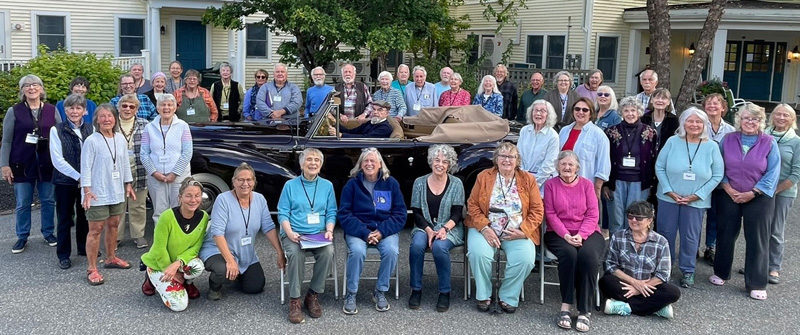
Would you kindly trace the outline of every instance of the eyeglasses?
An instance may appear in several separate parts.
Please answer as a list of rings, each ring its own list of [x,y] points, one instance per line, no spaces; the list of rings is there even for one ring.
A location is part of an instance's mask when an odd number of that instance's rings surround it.
[[[236,182],[241,183],[245,183],[252,184],[255,180],[252,178],[235,178]]]
[[[134,104],[130,104],[122,103],[124,104],[120,104],[120,108],[129,109],[134,109],[138,107]]]
[[[742,121],[749,122],[754,122],[756,123],[761,122],[762,119],[759,117],[744,117],[743,116]]]
[[[574,112],[578,112],[589,113],[590,111],[590,109],[585,107],[574,107],[573,110]]]
[[[122,86],[131,86],[135,84],[132,82],[123,82],[119,84]]]
[[[562,83],[563,82],[571,82],[571,80],[567,79],[560,79],[556,82]]]
[[[264,75],[256,75],[255,78],[258,79],[265,79],[268,77]]]
[[[499,155],[498,158],[498,160],[514,160],[518,157],[515,155]]]
[[[610,97],[611,95],[611,93],[601,92],[597,92],[597,96],[600,97]]]
[[[39,87],[42,85],[38,83],[26,83],[22,85],[22,88]]]
[[[645,220],[651,218],[648,216],[642,216],[630,214],[628,214],[627,217],[628,220],[642,222]]]
[[[533,110],[533,114],[547,114],[548,112],[548,110],[544,108],[536,108]]]

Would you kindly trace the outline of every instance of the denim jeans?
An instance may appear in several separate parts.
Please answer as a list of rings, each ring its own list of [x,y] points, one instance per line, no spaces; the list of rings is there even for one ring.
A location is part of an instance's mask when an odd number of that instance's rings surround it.
[[[609,224],[609,235],[613,235],[616,231],[623,230],[627,227],[626,209],[631,204],[637,201],[642,201],[646,200],[649,194],[649,188],[644,190],[641,189],[641,182],[630,182],[617,180],[615,183],[615,190],[613,196],[613,200],[608,201],[610,223]]]
[[[428,248],[427,233],[418,230],[413,232],[409,249],[410,285],[413,290],[422,290],[422,280],[425,252]],[[451,290],[450,275],[451,277],[451,267],[450,250],[455,246],[452,242],[446,239],[442,240],[434,239],[431,246],[431,252],[433,256],[438,276],[439,293],[449,293]]]
[[[44,237],[49,237],[53,236],[55,226],[54,221],[55,212],[54,185],[50,182],[35,182],[24,182],[14,183],[14,190],[16,201],[15,215],[16,217],[16,234],[18,239],[27,240],[30,234],[31,226],[31,205],[33,202],[33,196],[34,186],[38,191],[38,195],[41,205],[41,231]]]
[[[684,274],[688,274],[695,273],[697,251],[699,247],[702,227],[702,221],[705,210],[704,208],[697,208],[685,205],[679,205],[675,203],[659,200],[659,211],[656,213],[659,224],[656,231],[668,240],[672,263],[674,265],[677,258],[680,271]],[[676,239],[678,234],[680,234],[680,250],[676,252]]]
[[[397,262],[399,251],[398,245],[399,241],[398,235],[394,234],[381,239],[376,246],[369,246],[378,248],[381,260],[377,278],[376,289],[383,292],[388,291],[391,277]],[[349,249],[346,266],[347,272],[347,290],[350,292],[358,292],[358,285],[367,251],[367,243],[360,238],[351,236],[345,234],[346,243]]]

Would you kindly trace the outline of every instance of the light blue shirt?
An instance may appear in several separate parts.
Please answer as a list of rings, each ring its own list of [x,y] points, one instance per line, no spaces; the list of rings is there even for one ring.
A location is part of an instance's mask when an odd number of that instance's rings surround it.
[[[414,110],[415,104],[419,104],[420,108],[433,107],[438,107],[438,100],[436,100],[435,87],[433,84],[426,82],[422,88],[417,88],[414,82],[410,82],[406,85],[405,92],[405,98],[407,109],[406,116],[413,116],[418,114],[420,110]]]
[[[268,118],[274,110],[286,109],[286,114],[282,115],[284,119],[295,118],[302,104],[302,96],[298,86],[287,81],[281,89],[277,88],[273,80],[261,86],[256,97],[256,112],[261,113],[261,118]],[[269,94],[269,100],[270,104],[267,104],[267,94]]]
[[[449,84],[445,85],[440,81],[435,84],[435,101],[437,101],[438,102],[443,92],[450,90],[450,86]]]
[[[335,194],[332,183],[322,177],[318,177],[313,181],[308,181],[301,175],[285,183],[278,202],[278,220],[280,224],[288,220],[293,232],[300,234],[313,234],[324,232],[327,224],[333,225],[336,221],[337,209]],[[313,224],[309,222],[309,216],[312,212],[316,214],[318,223]],[[280,236],[285,236],[283,229]]]
[[[243,209],[239,204],[238,200],[232,190],[219,195],[214,203],[207,232],[198,257],[205,261],[212,256],[221,254],[213,238],[217,236],[224,236],[230,251],[239,264],[239,273],[244,273],[250,265],[255,264],[259,260],[254,248],[257,236],[259,231],[265,234],[276,227],[270,215],[266,200],[260,193],[253,192],[249,209]],[[251,238],[248,244],[243,245],[242,240],[247,237]]]
[[[395,117],[396,115],[401,117],[405,115],[407,111],[407,107],[404,99],[402,94],[400,90],[393,87],[390,87],[389,91],[387,92],[380,88],[373,93],[372,97],[372,101],[377,101],[381,100],[389,102],[391,108],[389,112],[389,116]]]
[[[560,150],[558,133],[551,127],[548,127],[536,132],[533,125],[526,125],[521,129],[517,146],[521,156],[523,169],[532,173],[535,177],[541,193],[543,194],[544,186],[545,181],[556,175],[555,161]]]
[[[707,131],[708,136],[716,142],[719,143],[722,141],[723,137],[729,133],[734,132],[735,128],[724,120],[721,120],[720,126],[717,132],[714,132],[710,122],[705,123],[705,128]]]
[[[311,114],[315,114],[319,108],[324,102],[325,97],[334,89],[332,86],[327,85],[317,86],[316,85],[309,88],[306,93],[306,98],[304,114],[308,118]]]
[[[608,139],[603,130],[590,121],[582,129],[574,146],[573,151],[578,155],[580,166],[580,175],[594,182],[596,177],[604,181],[608,181],[611,168],[610,159],[610,144]],[[573,122],[560,130],[559,135],[559,148],[562,148],[567,140],[571,131],[576,124]]]
[[[689,204],[689,206],[697,208],[711,208],[711,193],[721,181],[724,174],[724,162],[719,147],[716,142],[706,140],[699,144],[689,143],[687,148],[686,141],[675,134],[669,138],[660,152],[656,161],[655,172],[659,182],[657,188],[657,199],[675,204],[674,200],[666,194],[673,191],[681,196],[697,195],[700,199]],[[684,173],[689,171],[689,159],[693,155],[691,172],[695,174],[695,180],[684,180]]]
[[[602,117],[597,119],[596,125],[602,129],[605,130],[622,122],[622,118],[616,110],[608,110]]]

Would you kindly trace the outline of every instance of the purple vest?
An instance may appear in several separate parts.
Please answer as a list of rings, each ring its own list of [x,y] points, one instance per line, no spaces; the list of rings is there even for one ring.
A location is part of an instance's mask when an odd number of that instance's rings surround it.
[[[745,192],[753,189],[757,183],[766,173],[768,157],[771,147],[772,137],[763,133],[759,134],[756,142],[745,155],[742,150],[741,132],[736,132],[726,135],[722,141],[723,153],[723,157],[725,168],[725,174],[731,187],[736,190],[741,192]]]
[[[39,114],[38,128],[37,133],[40,137],[38,144],[32,144],[26,143],[27,134],[33,132],[36,127],[31,111],[24,103],[18,103],[13,108],[15,120],[14,127],[14,133],[9,160],[14,176],[15,182],[30,182],[35,180],[48,182],[52,180],[53,167],[49,153],[49,143],[48,138],[51,127],[55,125],[56,108],[50,104],[44,104]]]

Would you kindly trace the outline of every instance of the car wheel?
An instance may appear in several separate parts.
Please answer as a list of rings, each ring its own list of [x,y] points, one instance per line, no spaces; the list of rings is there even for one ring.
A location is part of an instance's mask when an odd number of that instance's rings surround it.
[[[193,174],[193,178],[202,184],[203,186],[202,202],[200,208],[210,213],[216,198],[223,193],[230,190],[230,186],[218,176],[208,173]]]

